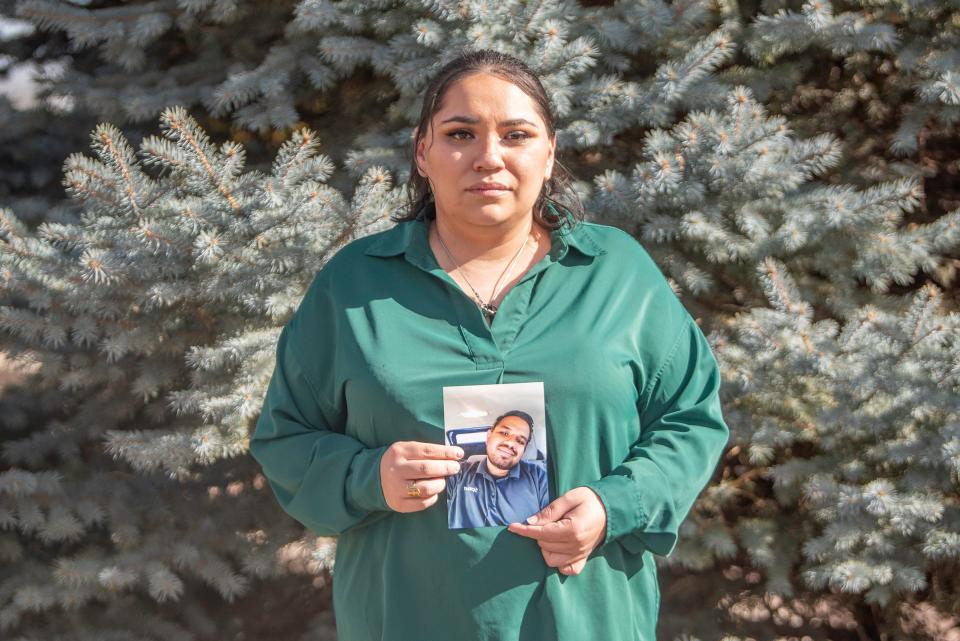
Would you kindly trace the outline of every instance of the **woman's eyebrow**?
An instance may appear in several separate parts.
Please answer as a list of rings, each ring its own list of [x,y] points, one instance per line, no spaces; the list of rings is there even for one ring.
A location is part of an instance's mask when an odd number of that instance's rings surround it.
[[[444,124],[450,122],[459,122],[467,124],[477,124],[481,121],[478,118],[460,115],[456,115],[444,120],[439,124]],[[536,127],[536,124],[528,120],[521,118],[517,118],[501,121],[497,126],[514,126],[524,124]]]

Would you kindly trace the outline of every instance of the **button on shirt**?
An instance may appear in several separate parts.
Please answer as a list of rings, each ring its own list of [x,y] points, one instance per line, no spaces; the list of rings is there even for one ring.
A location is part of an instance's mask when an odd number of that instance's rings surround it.
[[[449,527],[457,529],[501,525],[524,521],[538,512],[549,503],[547,472],[542,462],[522,459],[501,478],[495,477],[489,472],[486,456],[480,456],[473,460],[468,460],[461,464],[460,473],[447,477],[446,490],[447,494]]]
[[[644,248],[626,232],[585,221],[551,232],[551,250],[507,291],[492,324],[438,263],[428,243],[428,223],[423,210],[418,218],[346,244],[316,275],[298,308],[279,334],[274,371],[249,445],[282,509],[318,534],[337,536],[333,599],[339,641],[431,641],[436,640],[543,641],[596,639],[654,641],[660,599],[654,556],[673,551],[680,525],[712,475],[729,436],[718,398],[721,377],[709,344]],[[397,513],[387,506],[380,483],[379,462],[386,448],[396,441],[444,442],[442,387],[543,381],[550,500],[580,485],[594,490],[607,512],[606,537],[576,576],[567,576],[546,565],[536,541],[507,531],[505,526],[450,530],[444,500],[416,513]]]

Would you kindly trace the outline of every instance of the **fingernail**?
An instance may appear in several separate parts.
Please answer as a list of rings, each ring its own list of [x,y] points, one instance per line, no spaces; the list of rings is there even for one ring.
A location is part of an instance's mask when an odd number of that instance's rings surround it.
[[[458,448],[455,450],[457,458],[463,458],[464,456],[464,451],[460,448]]]
[[[526,520],[527,523],[532,525],[537,523],[538,519],[537,515],[533,515]]]

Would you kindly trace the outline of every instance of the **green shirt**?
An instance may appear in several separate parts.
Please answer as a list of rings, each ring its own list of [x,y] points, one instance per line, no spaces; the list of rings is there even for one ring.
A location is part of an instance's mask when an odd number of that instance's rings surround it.
[[[714,470],[729,436],[718,399],[721,376],[708,342],[640,243],[617,228],[586,222],[552,233],[552,249],[507,292],[490,327],[477,306],[438,264],[428,242],[428,224],[422,217],[348,243],[317,274],[278,340],[276,365],[250,446],[284,511],[320,535],[338,535],[333,587],[339,641],[539,640],[654,640],[660,597],[653,554],[667,555],[674,549],[679,526]],[[386,448],[398,439],[444,443],[442,387],[542,381],[544,385],[550,499],[584,484],[598,494],[607,512],[607,535],[578,576],[566,576],[546,565],[536,542],[498,527],[449,530],[445,494],[431,507],[416,513],[395,513],[386,506],[379,480],[379,461]]]

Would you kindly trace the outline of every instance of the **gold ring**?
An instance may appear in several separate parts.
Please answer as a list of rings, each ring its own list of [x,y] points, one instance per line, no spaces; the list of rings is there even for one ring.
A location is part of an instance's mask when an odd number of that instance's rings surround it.
[[[421,491],[414,480],[410,480],[407,484],[407,494],[409,497],[420,498],[421,496]]]

